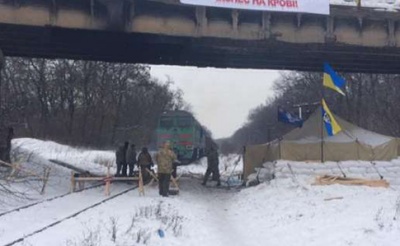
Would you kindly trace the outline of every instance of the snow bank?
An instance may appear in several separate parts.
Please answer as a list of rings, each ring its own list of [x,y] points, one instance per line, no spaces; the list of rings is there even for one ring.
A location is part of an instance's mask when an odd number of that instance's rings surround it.
[[[311,186],[305,183],[298,187],[291,179],[278,179],[272,181],[269,185],[265,183],[261,185],[242,191],[238,196],[237,202],[232,204],[231,211],[237,211],[234,219],[237,231],[245,231],[247,238],[253,238],[245,245],[260,245],[260,242],[265,242],[269,245],[305,245],[309,246],[329,245],[333,246],[354,245],[396,245],[400,239],[400,222],[394,218],[399,208],[399,194],[393,190],[381,188],[353,187],[337,185],[329,186]],[[324,199],[337,198],[329,201]]]
[[[107,165],[110,164],[112,173],[115,173],[115,153],[112,151],[102,151],[80,148],[76,148],[60,144],[50,141],[44,141],[36,139],[24,138],[20,138],[18,139],[13,139],[12,144],[13,151],[14,150],[22,149],[30,154],[34,154],[46,160],[50,160],[52,159],[62,161],[77,167],[88,171],[94,174],[103,175],[107,173]]]
[[[43,157],[40,150],[42,141],[36,141],[32,139],[27,139],[27,146],[24,145],[25,141],[18,139],[14,139],[12,147],[12,158],[19,163],[21,168],[32,173],[27,173],[23,171],[18,172],[9,180],[0,179],[0,184],[15,192],[16,195],[0,195],[0,213],[3,212],[8,211],[14,208],[33,203],[62,194],[68,193],[70,190],[70,170],[64,168],[53,164],[48,159]],[[40,194],[43,186],[43,180],[31,174],[34,173],[37,175],[42,176],[46,168],[51,168],[50,171],[47,184],[44,191],[44,194]],[[36,151],[30,149],[30,147],[36,147]],[[48,146],[44,146],[43,149],[49,149]],[[30,146],[29,143],[36,143]]]
[[[400,188],[400,160],[398,159],[389,162],[379,161],[380,162],[353,161],[334,162],[316,163],[311,163],[287,161],[281,160],[276,162],[275,167],[275,176],[278,178],[289,178],[293,176],[290,167],[296,176],[304,176],[313,179],[318,175],[330,175],[343,176],[343,172],[348,177],[372,179],[380,179],[382,177],[389,182],[392,187],[396,188]]]

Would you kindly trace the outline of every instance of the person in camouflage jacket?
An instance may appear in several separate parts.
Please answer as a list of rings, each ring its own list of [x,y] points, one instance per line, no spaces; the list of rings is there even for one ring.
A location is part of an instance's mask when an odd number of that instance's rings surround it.
[[[168,196],[170,180],[171,178],[171,174],[173,170],[173,162],[177,160],[177,157],[175,153],[171,150],[171,146],[170,142],[166,142],[156,155],[156,159],[158,167],[159,190],[159,194],[164,197]]]

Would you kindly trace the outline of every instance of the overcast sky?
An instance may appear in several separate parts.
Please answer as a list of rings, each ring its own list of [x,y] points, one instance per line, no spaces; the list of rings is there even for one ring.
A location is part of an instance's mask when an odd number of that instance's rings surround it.
[[[273,95],[271,88],[274,82],[279,76],[279,72],[272,70],[253,70],[231,69],[200,68],[192,67],[166,66],[157,66],[151,65],[151,75],[165,81],[168,75],[175,82],[174,87],[182,89],[185,101],[191,105],[196,118],[204,125],[212,131],[214,138],[229,137],[246,122],[249,110],[265,102],[267,98]]]

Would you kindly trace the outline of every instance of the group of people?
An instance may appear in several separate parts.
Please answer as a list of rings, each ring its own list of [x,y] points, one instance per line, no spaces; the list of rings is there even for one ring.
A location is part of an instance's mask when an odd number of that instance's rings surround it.
[[[150,174],[149,172],[154,165],[152,158],[146,147],[143,147],[141,152],[136,160],[136,156],[137,156],[134,143],[130,145],[126,142],[116,150],[117,171],[116,176],[133,176],[133,170],[136,163],[142,175],[144,183],[150,180]],[[176,165],[173,163],[178,163],[177,156],[173,150],[170,142],[166,141],[155,156],[156,162],[158,166],[157,170],[159,185],[159,194],[166,198],[169,194],[169,187],[172,174]],[[202,185],[206,185],[207,181],[212,173],[212,180],[217,181],[217,186],[220,186],[219,161],[218,153],[216,147],[211,147],[207,153],[207,159],[208,165]],[[127,174],[127,169],[129,166],[129,174]]]
[[[143,180],[148,180],[150,175],[147,170],[151,170],[154,165],[152,158],[146,147],[143,147],[138,157],[135,147],[135,144],[129,144],[129,142],[126,142],[118,148],[116,152],[116,157],[117,171],[115,176],[122,177],[133,176],[135,165],[142,171]],[[127,171],[129,166],[129,172]]]

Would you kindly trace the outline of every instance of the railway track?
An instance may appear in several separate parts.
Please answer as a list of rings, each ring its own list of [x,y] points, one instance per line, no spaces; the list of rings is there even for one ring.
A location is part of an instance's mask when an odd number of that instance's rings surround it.
[[[1,217],[14,212],[18,212],[24,209],[25,209],[47,202],[62,198],[67,196],[73,194],[72,192],[68,192],[61,195],[56,196],[43,200],[26,205],[16,208],[0,213],[0,217]],[[73,193],[75,193],[84,192],[82,191],[93,189],[104,185],[104,183],[102,183],[100,184],[95,185],[82,189],[78,190]]]
[[[8,243],[4,244],[4,246],[11,246],[24,241],[26,239],[44,231],[61,223],[65,221],[75,217],[89,210],[99,206],[104,203],[120,196],[138,188],[138,186],[136,186],[124,190],[111,196],[101,200],[95,203],[85,207],[62,218],[52,222],[44,226],[41,226],[38,228],[31,230],[31,232],[24,234]]]

